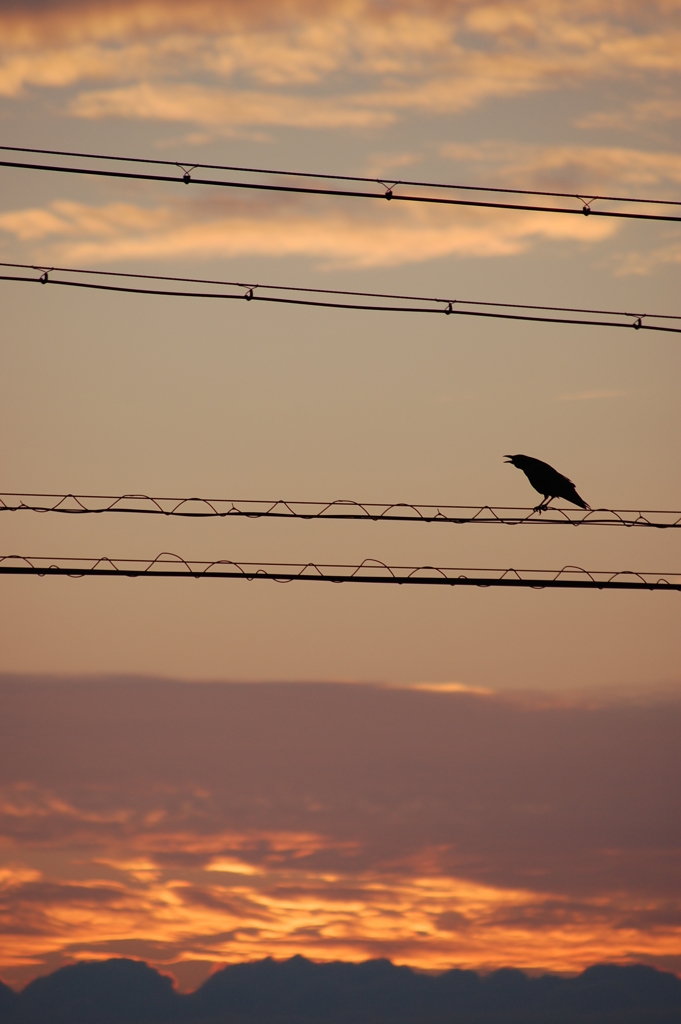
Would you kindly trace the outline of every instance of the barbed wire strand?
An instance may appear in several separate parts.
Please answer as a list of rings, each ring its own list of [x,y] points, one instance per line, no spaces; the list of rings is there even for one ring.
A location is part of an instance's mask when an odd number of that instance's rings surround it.
[[[607,196],[481,186],[473,186],[402,180],[386,180],[348,176],[238,167],[105,155],[29,149],[18,147],[0,146],[0,150],[80,158],[177,167],[181,175],[169,175],[2,160],[0,165],[9,168],[123,179],[178,183],[257,190],[268,192],[319,195],[338,197],[385,200],[443,205],[592,216],[643,220],[680,222],[681,216],[673,215],[594,209],[591,205],[598,201],[607,202],[641,203],[669,206],[680,206],[681,202],[672,200],[639,199],[631,197]],[[252,173],[301,178],[370,183],[382,186],[383,192],[370,192],[347,189],[335,189],[260,182],[225,180],[191,177],[196,169],[217,169],[240,173]],[[453,189],[478,192],[577,199],[582,205],[580,209],[565,207],[511,203],[412,194],[402,195],[393,191],[400,186],[441,189]]]
[[[333,520],[467,524],[599,526],[621,526],[629,528],[681,529],[681,511],[592,509],[587,511],[551,506],[541,511],[532,508],[496,506],[456,506],[419,503],[378,503],[339,499],[327,502],[181,497],[154,497],[140,494],[112,495],[39,494],[0,492],[0,512],[26,511],[72,515],[129,514],[138,515],[156,515],[179,518],[278,518],[304,520]]]
[[[496,587],[544,589],[655,590],[681,591],[681,573],[646,573],[630,571],[592,571],[570,565],[558,570],[489,569],[424,566],[390,566],[378,559],[366,559],[358,565],[303,563],[275,563],[239,562],[226,559],[207,561],[188,560],[171,552],[162,552],[153,559],[63,558],[12,555],[0,556],[0,574],[80,577],[93,576],[245,579],[250,580],[266,579],[281,582],[308,581],[342,583],[346,582],[380,584]]]
[[[326,301],[269,295],[256,294],[257,285],[247,286],[247,292],[238,294],[222,292],[193,291],[100,284],[94,282],[55,279],[48,276],[58,268],[35,268],[43,271],[38,278],[16,275],[0,274],[0,281],[52,285],[104,292],[152,296],[250,301],[318,308],[381,312],[450,315],[530,322],[631,329],[671,333],[681,333],[681,328],[643,322],[649,314],[640,314],[633,323],[565,317],[557,317],[515,313],[505,313],[459,308],[458,300],[450,300],[444,308]],[[680,319],[676,317],[652,316],[659,319]],[[612,315],[635,316],[635,314],[612,314]],[[114,272],[97,272],[117,276]],[[422,299],[421,301],[442,301]],[[90,271],[71,271],[83,273]]]

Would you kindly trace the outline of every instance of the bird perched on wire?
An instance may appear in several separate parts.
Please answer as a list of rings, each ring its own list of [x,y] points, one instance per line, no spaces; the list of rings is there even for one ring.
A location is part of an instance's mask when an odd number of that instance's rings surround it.
[[[533,488],[543,495],[543,501],[533,510],[540,512],[547,508],[550,501],[554,498],[562,498],[586,510],[590,509],[589,505],[579,496],[572,481],[558,472],[545,462],[522,454],[505,456],[509,463],[520,469],[524,472]]]

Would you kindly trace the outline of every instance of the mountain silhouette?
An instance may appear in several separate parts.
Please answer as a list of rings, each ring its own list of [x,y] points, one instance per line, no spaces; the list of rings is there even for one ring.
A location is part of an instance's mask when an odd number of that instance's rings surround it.
[[[0,1021],[24,1024],[124,1024],[155,1024],[178,1019],[177,1014],[183,998],[174,991],[172,980],[142,962],[125,959],[114,959],[100,962],[84,962],[62,968],[49,975],[35,979],[21,992],[14,1008],[14,1015],[0,1016]]]
[[[425,974],[381,960],[353,963],[316,964],[298,955],[287,961],[266,960],[228,966],[213,974],[194,994],[178,995],[169,979],[144,963],[125,959],[79,963],[32,981],[19,995],[0,985],[0,1023],[5,1024],[547,1024],[681,1024],[681,979],[647,966],[596,965],[571,979],[549,975],[533,978],[516,969],[501,969],[484,976],[473,971],[453,969],[438,975]]]
[[[10,1017],[12,1012],[14,1012],[18,998],[16,994],[11,988],[0,981],[0,1021]]]

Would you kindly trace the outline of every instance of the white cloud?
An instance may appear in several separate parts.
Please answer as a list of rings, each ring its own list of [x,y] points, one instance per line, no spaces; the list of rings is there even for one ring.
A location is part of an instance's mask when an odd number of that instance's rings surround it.
[[[470,693],[480,695],[490,695],[494,693],[491,689],[482,687],[472,686],[458,682],[419,682],[399,688],[438,693]]]

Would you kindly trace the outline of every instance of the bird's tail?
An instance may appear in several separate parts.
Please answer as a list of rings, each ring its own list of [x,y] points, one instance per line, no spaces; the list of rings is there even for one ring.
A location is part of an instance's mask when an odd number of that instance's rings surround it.
[[[580,496],[573,487],[573,498],[571,499],[573,503],[585,510],[590,510],[591,508]]]

